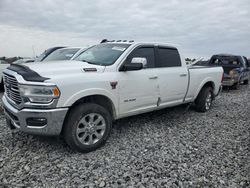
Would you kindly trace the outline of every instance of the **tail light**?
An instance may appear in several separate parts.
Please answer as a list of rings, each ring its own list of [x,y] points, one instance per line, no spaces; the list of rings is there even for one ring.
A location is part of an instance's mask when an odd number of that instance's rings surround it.
[[[221,83],[222,83],[224,79],[224,71],[222,72]]]

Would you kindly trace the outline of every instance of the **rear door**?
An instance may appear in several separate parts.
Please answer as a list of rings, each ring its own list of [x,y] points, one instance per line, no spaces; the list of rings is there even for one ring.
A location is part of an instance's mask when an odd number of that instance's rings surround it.
[[[188,71],[186,66],[182,66],[181,59],[178,50],[175,48],[166,47],[162,46],[159,46],[156,51],[157,51],[156,59],[157,59],[156,67],[158,67],[154,70],[156,70],[158,77],[158,81],[160,89],[160,106],[170,105],[174,105],[182,103],[186,93],[188,85]]]
[[[135,71],[120,72],[119,77],[119,86],[120,100],[119,109],[121,116],[124,116],[136,114],[140,112],[147,111],[156,107],[157,105],[158,95],[159,97],[157,78],[155,74],[155,51],[154,46],[140,46],[131,52],[124,63],[131,63],[132,58],[137,57],[142,57],[147,59],[147,66],[143,69]]]

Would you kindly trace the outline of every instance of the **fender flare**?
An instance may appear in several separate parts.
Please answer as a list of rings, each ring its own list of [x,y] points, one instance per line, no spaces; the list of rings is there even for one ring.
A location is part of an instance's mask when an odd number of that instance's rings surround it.
[[[210,78],[208,78],[204,80],[203,81],[199,86],[194,96],[194,101],[196,99],[202,89],[207,83],[211,82],[212,83],[213,91],[214,96],[215,94],[215,86],[214,81]]]
[[[78,92],[73,95],[68,99],[64,102],[63,106],[71,106],[77,101],[85,97],[93,96],[94,95],[98,95],[103,96],[109,99],[111,102],[114,108],[115,113],[118,114],[118,106],[119,102],[118,97],[115,96],[115,95],[108,91],[103,89],[96,88],[92,89],[82,90]]]

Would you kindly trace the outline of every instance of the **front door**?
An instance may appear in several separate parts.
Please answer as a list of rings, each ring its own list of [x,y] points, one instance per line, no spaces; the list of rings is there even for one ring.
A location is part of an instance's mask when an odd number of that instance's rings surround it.
[[[119,109],[119,113],[123,116],[127,116],[149,111],[154,108],[157,107],[157,103],[159,95],[159,91],[157,79],[154,68],[155,64],[155,54],[153,46],[142,46],[135,49],[127,58],[125,63],[131,63],[132,58],[137,57],[142,57],[147,59],[147,63],[146,67],[140,70],[134,71],[130,71],[120,72],[119,78],[119,90],[120,96]]]

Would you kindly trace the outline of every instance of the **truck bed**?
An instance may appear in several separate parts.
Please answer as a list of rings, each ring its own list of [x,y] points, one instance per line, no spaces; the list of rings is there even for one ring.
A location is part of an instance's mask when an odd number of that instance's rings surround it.
[[[184,101],[192,101],[195,99],[199,92],[201,88],[208,80],[213,80],[211,81],[215,83],[219,83],[221,82],[223,70],[222,67],[201,66],[200,66],[188,66],[189,78],[189,82],[187,93],[185,98]],[[218,93],[220,89],[220,85],[216,84],[214,84],[214,94],[216,94]]]

